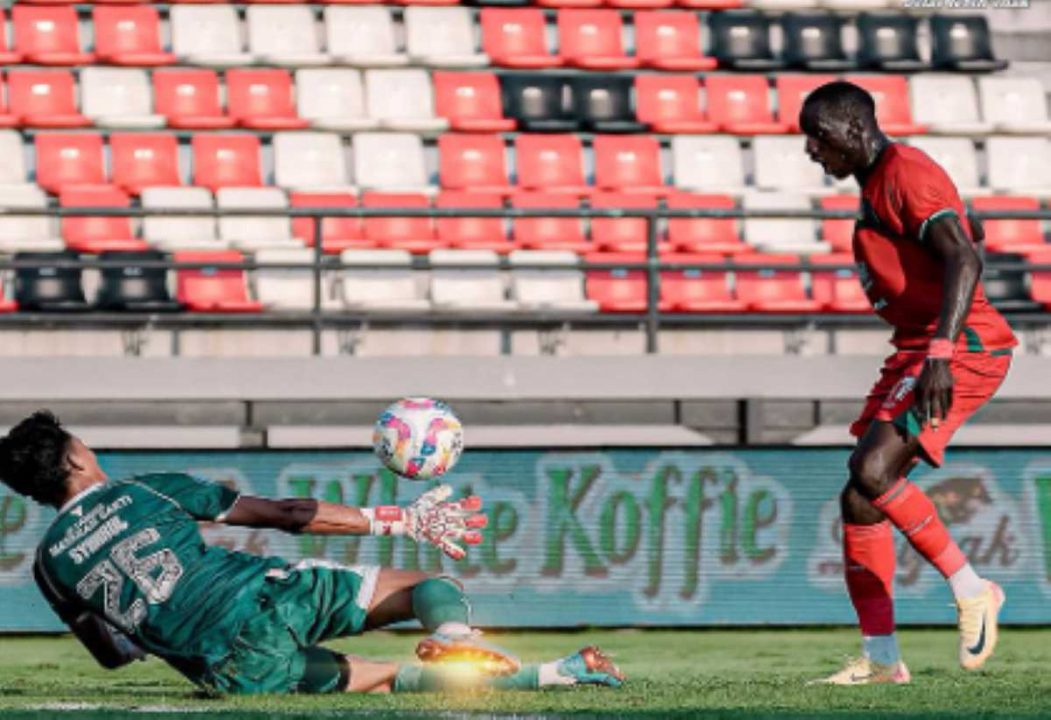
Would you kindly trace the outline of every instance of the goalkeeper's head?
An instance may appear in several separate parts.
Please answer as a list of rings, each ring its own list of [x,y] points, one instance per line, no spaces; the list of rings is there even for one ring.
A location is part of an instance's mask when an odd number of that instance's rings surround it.
[[[33,499],[42,504],[59,507],[70,498],[91,485],[105,480],[94,453],[82,442],[65,429],[57,417],[49,411],[41,410],[20,421],[7,435],[0,439],[0,479],[15,492]]]
[[[826,173],[840,179],[863,173],[872,162],[875,148],[886,143],[886,139],[878,126],[875,101],[870,93],[855,84],[843,81],[836,81],[822,85],[808,95],[800,111],[799,126],[807,136],[806,151],[812,160],[822,166]]]

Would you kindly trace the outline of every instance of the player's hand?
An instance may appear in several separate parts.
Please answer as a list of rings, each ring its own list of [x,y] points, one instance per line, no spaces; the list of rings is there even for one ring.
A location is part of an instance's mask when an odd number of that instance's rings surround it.
[[[922,421],[930,423],[932,429],[936,430],[946,417],[951,407],[952,401],[954,380],[949,367],[949,361],[945,359],[928,359],[924,364],[924,368],[919,376],[915,390],[916,408]]]
[[[463,545],[477,545],[483,540],[480,530],[487,525],[487,517],[481,513],[481,498],[472,496],[456,501],[447,501],[453,492],[451,486],[442,484],[426,492],[405,509],[407,534],[418,542],[427,542],[440,548],[447,555],[456,561],[467,555]]]

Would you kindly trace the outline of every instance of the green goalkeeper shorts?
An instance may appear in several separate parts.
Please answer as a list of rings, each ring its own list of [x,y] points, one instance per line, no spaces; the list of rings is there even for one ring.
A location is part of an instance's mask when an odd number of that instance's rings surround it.
[[[228,655],[210,666],[198,681],[221,692],[238,694],[259,693],[323,693],[344,691],[348,678],[346,661],[342,655],[316,646],[324,640],[358,634],[364,630],[367,612],[374,594],[380,568],[375,566],[345,566],[324,561],[305,561],[285,570],[271,570],[259,595],[253,599],[259,608],[243,626]]]

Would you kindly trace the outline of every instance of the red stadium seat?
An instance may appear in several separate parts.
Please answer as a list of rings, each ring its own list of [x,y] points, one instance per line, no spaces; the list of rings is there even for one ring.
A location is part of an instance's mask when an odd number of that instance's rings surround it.
[[[812,292],[814,300],[821,304],[822,308],[827,311],[841,313],[870,313],[872,307],[854,270],[825,270],[815,269],[812,274]],[[808,260],[815,265],[854,265],[853,255],[848,254],[819,254],[809,256]]]
[[[851,253],[853,249],[853,238],[855,218],[846,218],[844,219],[826,219],[822,220],[821,232],[823,241],[829,244],[835,253]],[[855,195],[833,195],[821,198],[821,209],[830,211],[837,210],[852,210],[855,214],[859,211],[860,203],[859,197]]]
[[[803,102],[808,94],[820,86],[838,79],[833,75],[805,74],[777,74],[775,83],[778,103],[778,117],[780,121],[788,126],[791,132],[796,133],[801,132],[798,121]]]
[[[889,134],[902,136],[927,133],[927,129],[924,125],[913,122],[908,82],[904,76],[878,74],[880,75],[855,75],[847,76],[847,80],[865,89],[872,94],[877,106],[877,118],[883,130]]]
[[[178,161],[178,144],[174,135],[163,133],[115,133],[110,136],[111,162],[113,183],[132,195],[139,195],[144,188],[155,186],[177,186],[182,184]]]
[[[996,252],[1027,254],[1051,249],[1045,241],[1040,220],[1014,219],[987,219],[982,221],[985,233],[985,245],[988,250]],[[1040,211],[1040,202],[1034,197],[995,196],[993,197],[976,197],[971,199],[972,208],[977,212],[1010,210],[1031,211]]]
[[[434,71],[433,76],[436,110],[437,115],[448,119],[450,129],[462,132],[501,132],[514,130],[516,124],[514,119],[504,117],[501,98],[501,89],[496,75],[488,72],[462,72]]]
[[[436,238],[433,220],[427,217],[366,217],[364,221],[364,233],[366,238],[382,248],[406,250],[416,254],[424,254],[441,246]],[[362,203],[363,207],[404,209],[413,208],[430,208],[430,203],[427,197],[421,194],[367,192],[362,195]]]
[[[581,219],[577,217],[523,217],[514,219],[512,234],[515,244],[528,249],[549,250],[563,250],[582,253],[593,247],[584,234]],[[512,198],[512,207],[518,209],[575,209],[580,207],[576,197],[567,194],[536,192],[538,193],[517,193]]]
[[[325,253],[338,254],[347,249],[375,248],[376,243],[365,238],[361,219],[357,217],[329,217],[321,219],[322,248]],[[294,192],[290,195],[290,205],[294,208],[349,208],[358,206],[357,197],[351,193],[322,193]],[[294,237],[309,247],[314,247],[316,220],[311,217],[294,217],[292,221],[292,232]]]
[[[635,14],[636,54],[642,65],[667,71],[697,71],[714,69],[717,64],[715,59],[704,55],[700,43],[700,30],[697,14],[690,12],[641,12]]]
[[[200,268],[186,268],[177,270],[177,298],[190,312],[217,313],[248,313],[262,311],[263,303],[249,299],[246,272],[241,269],[204,267]],[[246,258],[238,251],[183,251],[172,254],[173,261],[177,263],[242,263]]]
[[[194,175],[194,184],[206,187],[213,191],[223,187],[257,187],[263,185],[260,161],[260,139],[254,135],[242,135],[196,134],[192,140]]]
[[[20,119],[22,125],[30,127],[67,128],[90,126],[91,121],[79,112],[76,105],[75,82],[71,72],[64,70],[27,70],[9,72],[8,77],[9,112]]]
[[[641,313],[646,311],[648,294],[646,271],[642,269],[612,268],[610,269],[590,269],[586,271],[585,278],[586,293],[588,298],[597,302],[601,311],[606,312],[631,313]],[[642,259],[638,254],[612,253],[591,253],[584,258],[587,263],[638,263]]]
[[[660,144],[654,137],[643,135],[598,135],[593,138],[595,169],[595,186],[602,190],[663,195],[671,189],[665,185],[660,163]]]
[[[451,190],[470,190],[476,192],[508,194],[513,191],[508,181],[505,156],[506,152],[504,141],[499,135],[473,135],[445,134],[438,139],[440,187]]]
[[[170,127],[184,129],[217,129],[232,128],[235,124],[234,118],[227,116],[221,106],[219,78],[215,71],[204,69],[159,70],[153,74],[155,109],[157,113],[166,117]]]
[[[310,125],[308,121],[298,117],[294,100],[292,78],[288,71],[277,69],[231,69],[226,74],[229,114],[243,127],[265,130],[285,130],[306,128]]]
[[[706,77],[706,88],[709,116],[724,132],[741,135],[774,134],[789,132],[786,124],[774,120],[770,107],[768,82],[765,75],[728,75],[710,75]]]
[[[535,69],[555,67],[562,65],[562,58],[552,55],[547,46],[546,23],[543,11],[537,8],[500,8],[486,7],[481,10],[482,48],[494,65],[518,68]]]
[[[152,66],[167,65],[176,62],[175,54],[164,51],[160,41],[159,14],[156,9],[146,5],[124,6],[98,6],[93,9],[93,20],[95,36],[95,51],[99,60],[110,64],[134,66]]]
[[[694,75],[651,74],[636,76],[635,83],[638,120],[647,124],[654,132],[676,134],[680,133],[693,134],[712,133],[718,130],[718,125],[707,119],[701,107],[700,83]]]
[[[668,243],[681,253],[692,254],[737,254],[750,251],[750,246],[743,242],[737,230],[736,221],[732,218],[668,218]],[[683,192],[677,192],[668,196],[667,205],[669,209],[735,209],[735,202],[732,197],[724,195],[708,195]]]
[[[509,252],[513,247],[507,236],[502,218],[492,217],[441,217],[436,220],[438,241],[444,246],[465,249],[490,250],[503,253]],[[503,209],[503,199],[500,194],[492,193],[444,191],[437,196],[436,208],[470,208]]]
[[[681,313],[742,313],[748,308],[744,302],[733,297],[728,284],[728,272],[724,270],[683,269],[661,271],[661,302],[662,310]],[[700,264],[705,263],[717,264],[725,262],[724,258],[718,255],[692,254],[678,253],[661,256],[662,263]]]
[[[820,311],[821,305],[818,301],[808,298],[803,282],[802,271],[795,269],[777,269],[777,265],[798,265],[800,261],[796,256],[753,254],[743,254],[735,258],[736,263],[775,266],[765,270],[736,270],[737,297],[747,304],[750,311],[770,313],[811,313]]]
[[[586,184],[583,173],[581,140],[575,135],[563,135],[519,134],[515,140],[517,167],[517,185],[521,190],[570,193],[580,196],[589,195],[594,189]]]
[[[9,48],[7,41],[7,23],[4,9],[0,6],[0,65],[8,65],[17,64],[22,61],[22,54]]]
[[[115,251],[136,251],[149,249],[148,243],[134,236],[130,217],[105,216],[101,217],[76,217],[62,218],[62,234],[68,248],[75,251],[90,254]],[[115,187],[67,187],[60,193],[59,202],[62,207],[101,207],[110,208],[130,206],[129,198],[125,193]]]
[[[73,186],[97,186],[108,185],[105,173],[102,136],[95,134],[79,134],[48,133],[37,135],[35,139],[36,157],[36,183],[50,193],[59,194],[63,189]]]
[[[95,55],[81,50],[77,13],[73,7],[38,7],[26,5],[15,5],[12,10],[16,51],[22,54],[26,62],[45,65],[76,65],[92,63]]]
[[[631,69],[639,66],[639,59],[625,54],[622,36],[623,30],[620,13],[615,10],[599,10],[570,9],[558,11],[558,26],[560,46],[559,56],[568,64],[583,68],[598,70]]]
[[[635,217],[612,218],[608,217],[596,217],[591,219],[591,243],[602,251],[643,255],[647,250],[648,222],[646,218]],[[591,199],[591,207],[597,209],[656,209],[658,205],[657,196],[638,193],[607,193],[601,192],[593,195]]]

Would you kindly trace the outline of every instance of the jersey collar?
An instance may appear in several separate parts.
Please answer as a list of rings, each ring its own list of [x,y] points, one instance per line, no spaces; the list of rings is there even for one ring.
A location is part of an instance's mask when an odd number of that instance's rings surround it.
[[[59,516],[60,515],[82,500],[88,495],[102,488],[105,483],[100,482],[92,485],[80,492],[61,506],[58,511]]]

